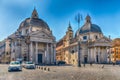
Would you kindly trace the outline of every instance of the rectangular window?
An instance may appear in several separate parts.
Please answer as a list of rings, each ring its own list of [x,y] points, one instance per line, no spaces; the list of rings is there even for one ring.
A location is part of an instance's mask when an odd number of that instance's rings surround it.
[[[87,36],[83,36],[83,40],[87,40]]]

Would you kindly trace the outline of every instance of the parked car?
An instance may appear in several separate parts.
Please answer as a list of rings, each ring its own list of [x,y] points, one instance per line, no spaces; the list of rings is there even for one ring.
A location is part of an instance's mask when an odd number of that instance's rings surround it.
[[[60,65],[66,64],[66,62],[64,61],[57,61],[57,64]]]
[[[22,67],[19,61],[11,61],[9,66],[8,69],[9,73],[11,71],[22,71]]]
[[[35,69],[35,64],[31,61],[25,61],[27,62],[23,63],[23,67],[27,69]]]

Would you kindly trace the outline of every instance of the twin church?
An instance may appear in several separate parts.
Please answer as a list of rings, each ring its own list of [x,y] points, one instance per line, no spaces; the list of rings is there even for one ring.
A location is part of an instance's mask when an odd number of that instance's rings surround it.
[[[69,23],[65,36],[60,40],[57,42],[56,47],[56,56],[57,60],[62,60],[66,62],[68,64],[78,65],[79,60],[82,63],[108,63],[110,60],[110,56],[109,52],[111,45],[111,41],[110,37],[108,38],[105,36],[104,35],[102,31],[98,25],[92,23],[91,18],[88,14],[85,19],[85,21],[84,25],[77,30],[74,36],[74,32],[73,32],[71,24]]]
[[[54,64],[52,63],[56,62],[56,40],[50,28],[46,22],[44,20],[40,19],[36,9],[34,9],[32,13],[31,17],[27,18],[23,21],[21,23],[19,27],[16,32],[9,36],[8,35],[7,41],[9,41],[10,47],[9,45],[5,47],[9,47],[11,48],[6,48],[5,55],[7,57],[7,52],[10,56],[10,58],[7,58],[6,59],[11,61],[12,60],[18,60],[22,59],[24,61],[32,61],[36,63],[37,64]],[[5,42],[6,44],[6,41]]]
[[[52,32],[52,31],[48,25],[44,20],[40,19],[36,9],[34,9],[32,13],[31,17],[27,18],[23,21],[21,23],[18,29],[6,39],[1,42],[0,43],[0,49],[1,61],[5,62],[9,62],[12,60],[22,59],[25,61],[29,60],[34,62],[37,64],[53,64],[57,61],[61,61],[60,60],[64,61],[68,64],[78,65],[78,60],[82,61],[80,62],[91,63],[89,62],[98,63],[107,63],[109,59],[108,58],[109,55],[107,51],[110,48],[111,44],[111,39],[104,36],[99,26],[95,24],[92,24],[91,17],[88,15],[87,15],[85,20],[85,24],[76,31],[75,36],[71,25],[69,22],[68,28],[64,37],[57,42],[56,41],[55,37]]]

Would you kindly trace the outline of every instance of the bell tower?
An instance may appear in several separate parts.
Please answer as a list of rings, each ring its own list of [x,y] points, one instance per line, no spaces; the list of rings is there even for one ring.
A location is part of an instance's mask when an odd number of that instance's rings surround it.
[[[66,40],[69,46],[70,41],[73,39],[73,31],[70,23],[69,21],[69,25],[66,33]]]

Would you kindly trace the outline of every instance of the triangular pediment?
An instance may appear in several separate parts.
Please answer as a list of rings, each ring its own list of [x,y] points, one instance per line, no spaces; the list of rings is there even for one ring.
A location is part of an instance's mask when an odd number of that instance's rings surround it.
[[[40,30],[42,31],[36,31],[31,33],[30,35],[31,37],[35,37],[46,38],[52,38],[53,37],[50,33],[49,35],[46,31]]]
[[[111,40],[110,39],[106,37],[103,37],[97,40],[92,44],[90,45],[93,46],[109,46],[110,48],[111,44]]]
[[[111,42],[111,40],[110,39],[106,37],[103,37],[95,41],[97,43],[102,43]]]

